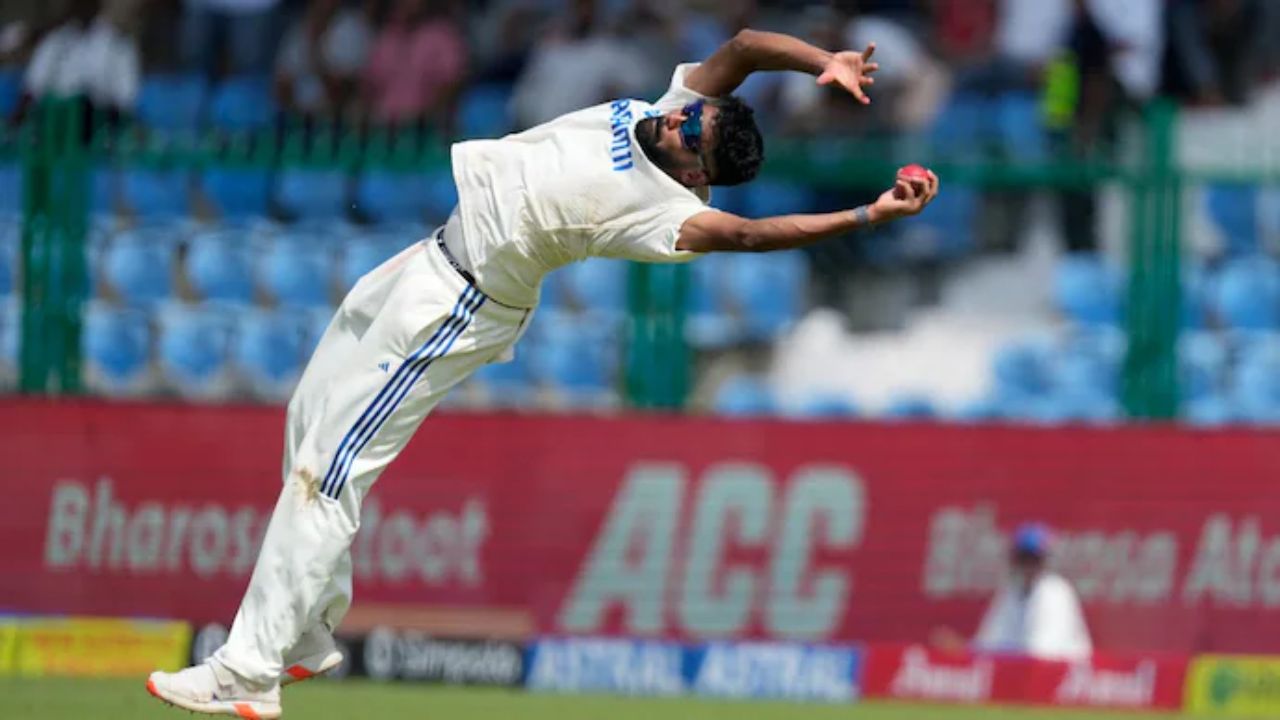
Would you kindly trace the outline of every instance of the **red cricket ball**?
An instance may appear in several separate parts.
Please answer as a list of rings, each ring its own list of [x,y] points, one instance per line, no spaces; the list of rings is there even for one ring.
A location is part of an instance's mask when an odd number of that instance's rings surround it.
[[[897,177],[906,180],[914,185],[917,193],[923,191],[923,186],[928,180],[928,170],[920,164],[913,163],[902,167],[898,170]],[[903,199],[905,196],[896,186],[893,194],[899,199]]]

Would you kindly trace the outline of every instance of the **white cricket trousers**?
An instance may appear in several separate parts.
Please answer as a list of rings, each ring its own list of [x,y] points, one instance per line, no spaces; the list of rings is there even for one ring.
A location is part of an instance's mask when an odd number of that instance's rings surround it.
[[[361,502],[381,472],[397,455],[447,391],[479,367],[504,356],[526,326],[529,311],[502,306],[472,287],[449,263],[433,236],[409,247],[359,280],[331,320],[288,405],[283,472],[284,486],[271,517],[253,573],[225,645],[214,656],[235,673],[254,683],[273,685],[282,670],[282,656],[311,626],[337,627],[350,605],[352,593],[351,545],[359,526]]]

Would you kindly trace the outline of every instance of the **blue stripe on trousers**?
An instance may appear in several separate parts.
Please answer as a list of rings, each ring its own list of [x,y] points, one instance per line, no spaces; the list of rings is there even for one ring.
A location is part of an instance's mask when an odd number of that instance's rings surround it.
[[[394,412],[422,376],[433,361],[446,355],[454,343],[466,330],[474,316],[474,312],[479,309],[487,298],[481,294],[478,301],[463,307],[463,320],[447,338],[442,338],[437,352],[429,353],[419,360],[407,381],[402,383],[394,398],[389,411],[380,415],[376,425],[365,435],[354,451],[348,455],[347,462],[332,493],[332,497],[337,498],[344,488],[350,472],[350,466]]]
[[[412,370],[415,363],[426,353],[430,352],[440,339],[452,331],[455,325],[463,321],[463,307],[484,297],[473,288],[469,287],[464,291],[447,318],[429,339],[399,366],[391,378],[345,435],[336,452],[322,484],[321,493],[329,494],[338,477],[340,468],[346,463],[346,457],[358,442],[360,437],[387,408],[386,402],[395,391],[398,385]]]

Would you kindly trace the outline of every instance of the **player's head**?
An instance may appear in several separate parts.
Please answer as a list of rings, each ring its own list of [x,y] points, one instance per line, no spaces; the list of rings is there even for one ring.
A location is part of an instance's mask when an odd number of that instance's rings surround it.
[[[1015,582],[1026,592],[1030,591],[1034,582],[1044,569],[1052,538],[1048,527],[1040,523],[1027,523],[1019,527],[1014,533],[1010,561],[1011,573]]]
[[[711,185],[734,185],[749,181],[756,176],[763,158],[763,139],[755,122],[753,110],[737,97],[729,96],[696,102],[662,116],[642,120],[636,127],[637,138],[646,155],[676,180],[688,187]]]

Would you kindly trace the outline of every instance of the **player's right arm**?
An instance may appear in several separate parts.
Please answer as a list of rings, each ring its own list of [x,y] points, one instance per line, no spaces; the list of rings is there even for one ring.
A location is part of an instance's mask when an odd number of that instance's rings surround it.
[[[814,75],[820,85],[841,86],[863,104],[870,104],[870,99],[863,90],[875,82],[871,76],[879,67],[878,63],[869,62],[875,48],[874,42],[861,52],[851,51],[829,52],[786,34],[744,29],[691,71],[685,79],[685,87],[707,97],[720,97],[730,94],[754,71],[797,71]]]
[[[692,252],[764,252],[799,248],[862,228],[917,214],[937,195],[939,182],[937,176],[930,171],[928,182],[917,184],[899,178],[894,187],[882,194],[873,204],[833,213],[785,215],[758,219],[749,219],[716,210],[709,210],[692,216],[681,225],[676,250]]]

